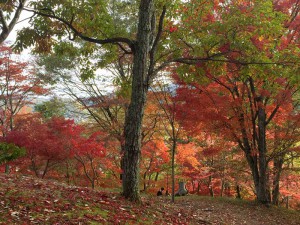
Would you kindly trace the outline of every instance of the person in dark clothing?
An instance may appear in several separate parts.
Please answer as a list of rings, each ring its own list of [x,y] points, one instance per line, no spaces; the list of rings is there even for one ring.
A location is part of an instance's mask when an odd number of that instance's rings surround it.
[[[157,192],[157,196],[162,196],[163,194],[164,188],[163,187]]]

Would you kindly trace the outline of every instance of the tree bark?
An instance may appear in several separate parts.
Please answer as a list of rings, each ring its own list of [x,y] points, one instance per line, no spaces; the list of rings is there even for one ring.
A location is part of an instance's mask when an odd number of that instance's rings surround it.
[[[141,0],[139,11],[139,19],[136,43],[135,42],[134,50],[133,71],[131,101],[126,114],[124,134],[125,138],[125,150],[123,163],[123,193],[124,197],[132,201],[140,201],[139,188],[139,166],[141,151],[141,130],[148,87],[148,62],[149,60],[148,55],[150,50],[151,28],[151,20],[154,10],[154,0]]]
[[[264,108],[262,98],[257,98],[256,100],[258,108],[257,111],[257,124],[258,130],[256,134],[256,127],[253,128],[254,136],[253,146],[251,148],[247,134],[245,123],[244,114],[242,113],[239,120],[243,137],[243,150],[245,153],[246,159],[251,171],[255,188],[255,194],[258,202],[265,204],[267,204],[270,202],[268,186],[269,181],[268,172],[268,167],[266,141],[266,113]],[[255,141],[257,138],[257,150]],[[255,123],[255,118],[253,118],[253,123]]]
[[[274,170],[273,175],[274,177],[273,182],[272,199],[272,204],[277,205],[279,205],[279,201],[280,187],[280,178],[282,170],[283,162],[284,162],[283,158],[279,156],[274,159]]]
[[[268,184],[268,174],[267,176],[268,170],[268,163],[266,159],[266,116],[265,109],[261,106],[259,101],[258,116],[258,142],[259,162],[259,181],[257,190],[257,200],[262,203],[265,204],[270,202],[269,196],[267,188]]]
[[[8,25],[6,19],[5,21],[5,16],[2,10],[0,8],[0,23],[2,26],[2,30],[0,33],[0,44],[1,44],[6,40],[8,36],[11,32],[17,23],[20,17],[20,15],[22,11],[27,0],[21,0],[20,2],[19,0],[19,5],[17,7],[11,20],[9,24]]]

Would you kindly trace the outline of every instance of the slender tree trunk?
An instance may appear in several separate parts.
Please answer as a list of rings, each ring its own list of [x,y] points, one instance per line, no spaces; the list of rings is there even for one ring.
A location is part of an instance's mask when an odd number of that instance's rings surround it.
[[[195,183],[193,179],[191,179],[192,187],[193,194],[195,191]]]
[[[236,191],[237,195],[236,198],[241,199],[241,191],[240,193],[241,189],[239,184],[237,184],[236,187]]]
[[[10,167],[9,163],[6,163],[5,168],[5,173],[8,174],[10,173]]]
[[[70,172],[69,169],[70,171],[69,166],[70,168],[69,164],[69,160],[66,160],[66,172],[67,184],[70,185]]]
[[[141,130],[148,87],[148,59],[150,47],[151,25],[151,20],[154,10],[154,0],[141,0],[139,11],[139,19],[137,37],[134,50],[133,71],[131,101],[126,114],[124,134],[125,138],[125,150],[123,164],[123,193],[124,197],[132,201],[140,201],[139,188],[139,166],[141,151]]]
[[[210,196],[213,197],[214,197],[214,193],[212,181],[212,176],[209,176],[208,189],[209,187]]]
[[[37,178],[39,178],[39,174],[38,169],[36,165],[35,160],[32,156],[30,159],[31,161],[31,165],[32,169],[34,172]]]
[[[273,182],[272,199],[272,204],[277,205],[279,205],[279,201],[280,187],[280,178],[282,170],[283,162],[283,158],[281,157],[279,157],[274,159],[274,169],[273,176],[274,174]]]
[[[144,186],[143,190],[146,191],[147,187],[146,180],[147,173],[145,172],[143,176],[144,181],[144,185],[142,186]]]
[[[200,180],[198,181],[197,190],[197,194],[199,195],[200,194],[201,184]]]
[[[46,164],[41,178],[44,179],[45,176],[48,171],[50,161],[49,158],[46,162]]]
[[[175,200],[175,161],[176,145],[176,141],[173,141],[172,145],[171,158],[171,168],[172,168],[171,172],[172,188],[172,198],[171,200],[174,204]]]
[[[220,196],[223,197],[225,184],[224,179],[222,179],[221,182],[221,187]]]
[[[159,172],[156,172],[155,179],[155,181],[158,181]]]
[[[148,175],[148,188],[150,186],[150,182],[153,174],[152,173]],[[153,186],[153,185],[152,184],[152,186]]]

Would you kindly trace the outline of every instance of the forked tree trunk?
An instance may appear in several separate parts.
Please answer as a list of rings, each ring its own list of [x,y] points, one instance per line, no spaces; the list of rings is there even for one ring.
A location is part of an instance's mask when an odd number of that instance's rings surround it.
[[[240,117],[240,122],[242,129],[244,149],[245,155],[249,166],[251,170],[252,175],[255,188],[255,194],[258,202],[265,204],[268,204],[270,201],[269,194],[269,190],[268,183],[269,185],[268,166],[267,156],[266,137],[266,113],[263,104],[262,100],[260,98],[255,101],[257,101],[258,109],[257,116],[258,122],[257,149],[258,153],[253,152],[254,150],[250,146],[245,125],[244,116],[242,113]],[[256,132],[256,126],[254,122],[253,132]],[[252,134],[256,137],[256,133]]]
[[[139,11],[139,19],[137,35],[137,39],[134,48],[133,71],[131,101],[126,114],[124,134],[125,138],[125,150],[123,162],[123,193],[124,197],[132,201],[140,201],[139,188],[139,166],[141,151],[141,130],[148,87],[148,80],[147,76],[148,68],[148,59],[151,31],[151,20],[154,10],[154,0],[141,0]]]

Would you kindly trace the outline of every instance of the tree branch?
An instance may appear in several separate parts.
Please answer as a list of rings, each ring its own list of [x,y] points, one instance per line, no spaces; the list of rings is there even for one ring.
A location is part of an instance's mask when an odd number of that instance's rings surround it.
[[[115,44],[120,45],[120,43],[124,43],[128,45],[132,51],[134,51],[134,47],[135,41],[124,37],[118,37],[102,39],[99,39],[86,36],[77,30],[72,24],[72,22],[68,22],[68,21],[55,15],[56,14],[48,14],[37,10],[26,8],[23,9],[26,10],[26,11],[36,13],[34,14],[50,18],[57,20],[61,22],[69,28],[74,34],[76,36],[82,39],[83,40],[93,43],[104,45],[105,44]],[[42,9],[45,10],[47,9]]]
[[[21,13],[24,8],[24,4],[25,4],[27,0],[20,0],[19,3],[19,4],[11,21],[8,26],[7,22],[5,20],[4,15],[2,10],[0,10],[0,22],[2,25],[2,31],[0,34],[0,44],[4,42],[14,27],[18,21]]]
[[[273,119],[277,112],[279,108],[279,105],[276,105],[275,109],[273,110],[270,116],[266,122],[265,121],[265,125],[268,125],[272,119]]]
[[[160,17],[158,29],[157,34],[154,41],[151,49],[149,54],[150,62],[148,74],[147,79],[147,83],[149,86],[149,82],[155,74],[154,73],[155,59],[155,55],[157,47],[163,31],[163,23],[166,12],[166,7],[164,4],[162,13]]]

